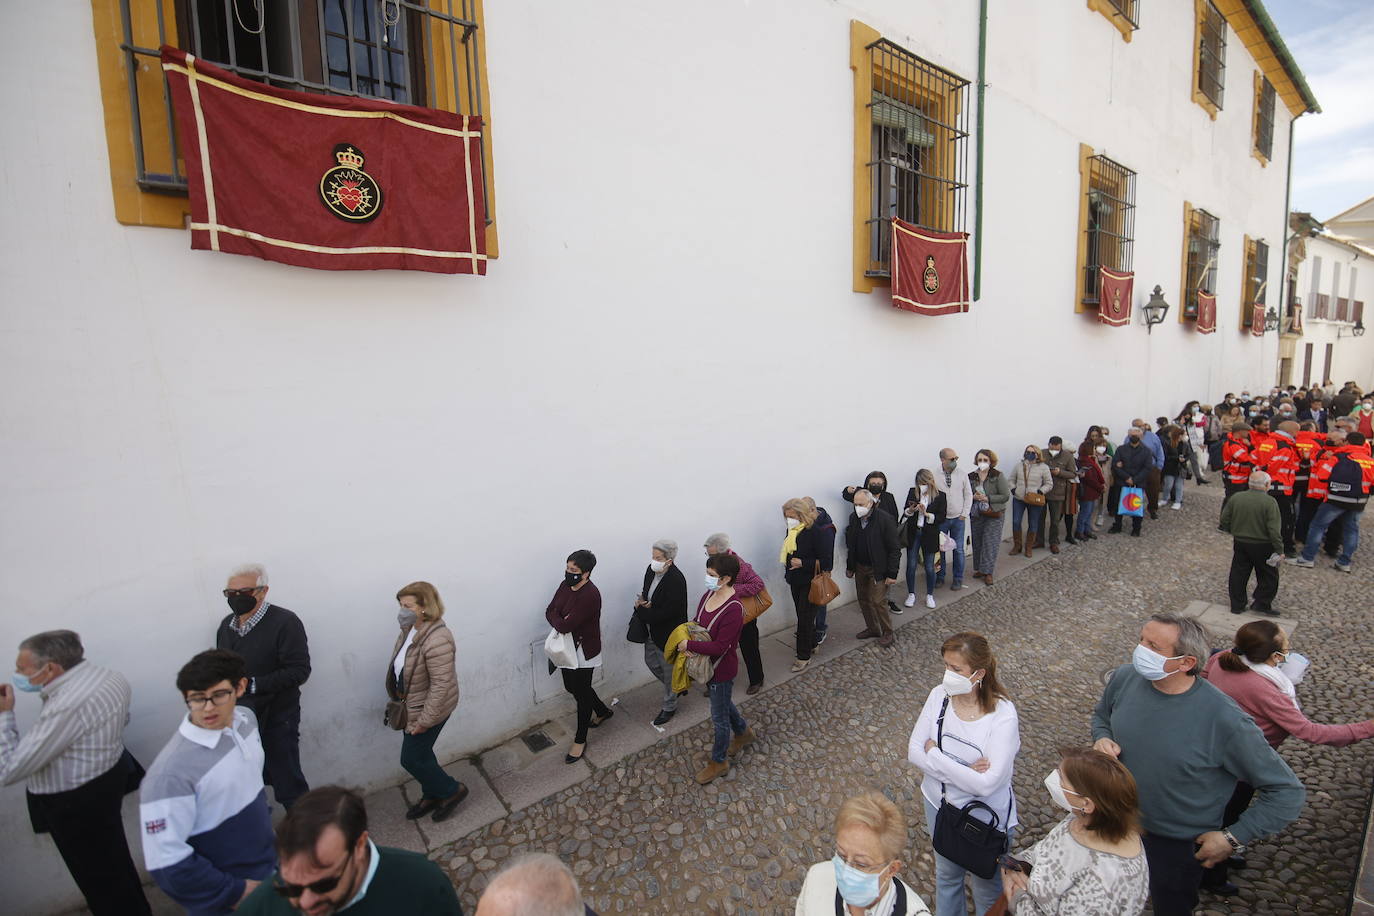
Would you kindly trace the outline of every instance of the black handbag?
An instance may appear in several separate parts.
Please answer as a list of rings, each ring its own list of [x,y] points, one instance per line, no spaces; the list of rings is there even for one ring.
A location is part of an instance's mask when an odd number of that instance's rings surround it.
[[[649,638],[649,632],[646,625],[638,613],[638,609],[633,609],[627,630],[626,640],[632,643],[643,644],[647,642]]]
[[[937,812],[932,842],[936,852],[980,878],[992,879],[997,871],[997,858],[1008,851],[1008,839],[1006,831],[998,829],[1003,823],[995,811],[983,802],[971,801],[959,809],[946,802],[945,785],[942,781],[941,802]],[[943,702],[937,725],[937,747],[942,746],[943,720],[950,701],[947,696]],[[991,820],[985,820],[973,814],[981,808]],[[1011,813],[1011,799],[1009,798],[1007,818],[1009,824]]]

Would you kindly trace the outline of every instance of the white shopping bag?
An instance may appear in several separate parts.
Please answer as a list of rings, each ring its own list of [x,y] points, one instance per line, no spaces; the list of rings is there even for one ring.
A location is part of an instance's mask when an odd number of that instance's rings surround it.
[[[577,650],[573,636],[569,633],[560,633],[552,627],[549,634],[546,638],[544,649],[549,661],[559,668],[576,668],[578,664]]]

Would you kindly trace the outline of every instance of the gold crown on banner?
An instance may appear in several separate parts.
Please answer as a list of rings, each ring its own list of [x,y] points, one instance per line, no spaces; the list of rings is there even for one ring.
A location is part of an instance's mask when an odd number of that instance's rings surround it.
[[[364,162],[364,157],[352,147],[347,148],[336,152],[336,158],[340,166],[356,169],[361,169]]]

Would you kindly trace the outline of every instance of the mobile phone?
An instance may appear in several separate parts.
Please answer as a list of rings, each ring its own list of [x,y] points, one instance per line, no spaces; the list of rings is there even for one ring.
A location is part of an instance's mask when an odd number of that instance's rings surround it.
[[[1033,867],[1031,863],[1020,860],[1013,857],[1008,854],[1004,854],[998,857],[997,861],[1000,866],[1011,871],[1018,871],[1029,877]]]

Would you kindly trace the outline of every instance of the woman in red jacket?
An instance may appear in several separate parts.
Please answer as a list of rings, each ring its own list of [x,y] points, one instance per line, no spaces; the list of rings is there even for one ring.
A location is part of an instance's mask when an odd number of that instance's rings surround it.
[[[1076,521],[1075,537],[1079,539],[1096,539],[1096,535],[1092,532],[1092,523],[1097,503],[1102,497],[1106,488],[1105,479],[1096,449],[1097,445],[1090,437],[1081,444],[1078,450],[1077,465],[1079,473],[1079,489],[1078,494],[1079,510]]]

